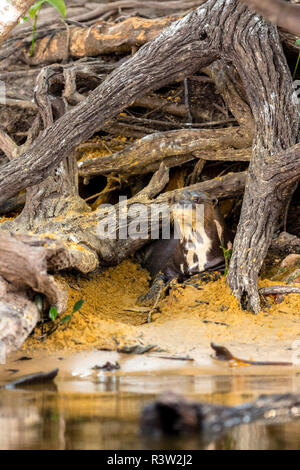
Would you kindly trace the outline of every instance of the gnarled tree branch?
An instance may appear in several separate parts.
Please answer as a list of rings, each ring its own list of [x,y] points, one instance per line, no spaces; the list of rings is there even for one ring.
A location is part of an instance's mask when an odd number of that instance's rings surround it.
[[[300,6],[297,4],[292,4],[282,0],[241,0],[246,4],[252,9],[253,9],[258,13],[262,15],[270,21],[280,26],[291,33],[296,35],[300,35]]]

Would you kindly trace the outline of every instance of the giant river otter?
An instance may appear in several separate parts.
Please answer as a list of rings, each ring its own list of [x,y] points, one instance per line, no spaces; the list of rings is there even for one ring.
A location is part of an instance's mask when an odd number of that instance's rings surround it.
[[[208,270],[216,270],[224,268],[224,253],[222,248],[231,249],[231,233],[226,229],[223,217],[217,206],[217,200],[202,192],[186,190],[182,194],[181,198],[171,207],[175,224],[180,234],[180,238],[174,238],[174,229],[172,238],[166,240],[162,239],[154,241],[138,253],[138,259],[145,268],[149,271],[154,282],[149,292],[145,295],[140,297],[139,301],[145,304],[151,302],[159,289],[157,284],[165,284],[175,278],[180,282],[192,275]],[[202,217],[196,217],[198,213],[202,213]],[[196,209],[201,208],[201,212]]]

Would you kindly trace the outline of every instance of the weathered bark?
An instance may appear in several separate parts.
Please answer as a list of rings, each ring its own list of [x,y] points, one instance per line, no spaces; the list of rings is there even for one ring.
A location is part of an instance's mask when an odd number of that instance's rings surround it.
[[[279,236],[277,238],[273,239],[271,243],[270,248],[276,251],[277,253],[280,252],[284,255],[291,254],[291,253],[295,254],[295,253],[299,254],[300,252],[300,238],[294,235],[292,235],[286,232],[281,232]]]
[[[289,184],[280,195],[267,186],[264,173],[273,162],[277,153],[293,145],[296,141],[299,123],[299,115],[297,101],[293,93],[291,77],[280,44],[276,28],[254,14],[236,0],[208,0],[203,7],[197,9],[167,29],[153,41],[143,46],[130,60],[123,64],[82,102],[44,131],[22,157],[2,166],[2,177],[0,181],[0,203],[22,188],[39,183],[66,157],[75,146],[92,135],[94,131],[139,97],[166,84],[190,75],[219,58],[232,62],[242,78],[256,125],[256,132],[239,228],[236,237],[228,280],[235,294],[242,302],[247,298],[249,308],[257,312],[260,307],[256,283],[258,273],[269,245],[276,221],[281,213],[288,194],[292,189]]]
[[[256,132],[253,148],[253,153],[248,172],[248,180],[246,186],[240,221],[234,244],[234,248],[228,276],[228,282],[233,292],[245,307],[257,313],[260,309],[260,302],[257,287],[257,278],[271,240],[272,235],[279,216],[283,214],[286,200],[294,188],[295,179],[285,180],[285,186],[278,191],[265,176],[267,171],[280,171],[282,160],[276,154],[295,144],[298,135],[299,119],[298,103],[292,88],[292,82],[283,53],[278,40],[277,30],[261,21],[256,23],[256,29],[245,17],[243,29],[244,39],[237,38],[236,48],[244,47],[245,41],[249,44],[251,51],[248,55],[246,64],[240,64],[238,70],[246,86],[247,93],[256,124]],[[262,48],[263,43],[268,46]]]
[[[105,22],[98,23],[91,27],[71,27],[56,33],[53,39],[49,34],[36,42],[34,56],[30,57],[28,53],[28,48],[25,48],[21,58],[29,64],[34,65],[55,63],[70,57],[76,58],[85,57],[94,57],[102,54],[120,53],[118,54],[129,52],[154,39],[166,27],[172,24],[176,18],[172,17],[160,18],[152,20],[137,17],[133,17],[125,20],[118,24]]]
[[[12,236],[4,233],[0,233],[0,250],[1,254],[0,263],[0,274],[8,283],[6,290],[7,292],[19,290],[30,289],[35,292],[44,294],[49,301],[50,305],[55,304],[61,312],[65,306],[66,300],[66,295],[64,291],[48,272],[56,268],[63,269],[70,266],[70,259],[63,244],[56,241],[48,237],[35,238],[30,236]]]
[[[252,154],[252,149],[251,147],[240,149],[235,149],[229,147],[229,148],[213,150],[195,151],[193,153],[194,156],[205,161],[218,161],[239,162],[249,162]]]
[[[148,186],[135,196],[127,201],[124,210],[129,211],[130,207],[138,203],[150,208],[150,205],[155,204],[158,206],[162,204],[171,204],[180,199],[187,189],[191,191],[201,191],[206,193],[210,196],[218,198],[231,198],[243,194],[246,178],[246,172],[235,173],[231,173],[215,179],[199,183],[183,188],[165,192],[154,198],[157,194],[161,192],[168,182],[168,171],[162,162],[159,169],[154,175]],[[117,264],[142,247],[150,240],[151,229],[154,230],[160,226],[159,219],[150,219],[150,210],[145,218],[142,214],[140,219],[142,227],[147,226],[148,230],[146,236],[136,239],[128,237],[126,239],[112,238],[103,239],[98,241],[97,250],[100,262],[104,266]],[[86,216],[81,221],[94,235],[97,240],[97,225],[103,218],[108,216],[107,211],[101,207]],[[124,213],[119,211],[121,207],[120,203],[113,207],[110,214],[116,222],[116,232],[119,233],[121,229],[127,233],[127,229],[132,219],[129,215],[126,220],[120,220],[119,215]],[[69,229],[73,228],[70,224]],[[78,219],[76,223],[78,226]]]
[[[219,60],[204,69],[208,76],[212,78],[215,84],[217,90],[222,96],[225,103],[239,123],[245,135],[252,139],[255,130],[255,126],[252,113],[248,103],[246,100],[246,94],[240,81],[240,78],[232,66],[221,60]]]
[[[46,216],[41,226],[35,226],[35,232],[42,234],[34,237],[18,235],[14,237],[8,234],[0,234],[0,292],[2,299],[0,306],[0,341],[4,341],[7,346],[7,352],[17,349],[31,332],[39,319],[39,314],[32,300],[34,292],[44,294],[48,300],[48,306],[56,304],[60,312],[64,310],[66,294],[47,271],[57,271],[74,267],[84,272],[92,271],[96,267],[99,258],[102,267],[120,262],[148,242],[151,229],[158,228],[160,221],[156,220],[157,228],[149,213],[144,221],[147,225],[148,231],[147,237],[134,240],[130,237],[125,240],[112,239],[98,240],[97,227],[107,212],[101,208],[96,211],[84,213],[67,213],[63,216],[50,218]],[[168,171],[162,164],[160,168],[155,174],[147,187],[127,202],[127,209],[139,202],[148,207],[153,203],[162,204],[167,204],[179,199],[186,188],[164,193],[153,199],[165,186],[168,182]],[[214,180],[198,183],[188,188],[192,190],[204,191],[215,197],[232,197],[243,193],[246,173],[233,173]],[[112,217],[116,217],[117,231],[122,227],[126,229],[131,220],[119,221],[118,205],[113,208]],[[15,231],[23,226],[17,219],[9,224],[2,224]],[[36,193],[36,200],[40,199]],[[49,238],[47,231],[51,234]]]
[[[205,65],[216,58],[218,48],[208,48],[207,42],[198,51],[198,23],[194,24],[194,28],[189,26],[190,14],[187,19],[182,20],[185,34],[181,34],[180,22],[170,30],[170,40],[164,34],[152,43],[148,43],[134,55],[130,61],[122,65],[109,77],[105,83],[92,92],[85,100],[45,130],[34,143],[30,150],[27,154],[22,155],[22,175],[20,180],[16,172],[17,161],[2,167],[0,186],[0,203],[21,189],[22,183],[26,186],[36,184],[45,178],[71,150],[83,140],[91,136],[103,123],[129,104],[152,88],[159,88],[164,84],[184,76],[190,70],[194,72],[201,64]],[[9,175],[10,171],[9,165],[13,166],[13,179]],[[176,53],[169,56],[170,48],[175,48]],[[132,80],[137,80],[133,87]],[[159,71],[158,75],[152,71]],[[195,60],[191,60],[191,54]],[[191,51],[193,41],[194,47]]]
[[[262,15],[270,21],[282,27],[291,33],[296,35],[300,35],[300,6],[297,4],[290,4],[285,1],[281,0],[241,0],[246,4],[252,9],[253,9],[258,13]]]
[[[3,215],[20,209],[24,206],[26,197],[24,193],[19,193],[16,197],[12,198],[7,201],[1,206],[0,207],[0,215]]]
[[[79,197],[78,188],[78,175],[74,152],[71,152],[59,165],[48,178],[38,185],[27,189],[25,206],[21,214],[14,223],[15,232],[35,231],[36,227],[40,228],[48,218],[56,218],[60,216],[64,216],[69,212],[74,214],[79,213],[86,212],[90,209],[85,202]],[[54,123],[54,114],[57,118],[66,112],[66,107],[64,101],[58,98],[51,98],[48,88],[49,84],[49,78],[55,73],[55,69],[45,68],[38,74],[35,90],[35,101],[38,107],[44,129]]]
[[[39,239],[31,237],[13,237],[8,234],[0,234],[0,311],[0,344],[5,345],[7,354],[19,348],[33,329],[40,318],[40,313],[34,302],[35,292],[44,294],[46,301],[45,306],[56,305],[60,313],[66,308],[67,293],[63,289],[48,272],[52,270],[55,264],[62,269],[70,265],[70,258],[67,251],[61,242],[45,237]]]
[[[265,296],[272,295],[283,295],[287,294],[294,293],[300,294],[300,288],[295,286],[268,286],[270,287],[261,288],[259,291],[260,294]]]
[[[117,24],[101,21],[91,27],[77,27],[71,26],[67,29],[59,25],[48,32],[46,26],[52,26],[52,23],[47,23],[36,32],[35,54],[31,58],[28,53],[31,41],[31,32],[30,28],[24,28],[29,30],[25,35],[22,42],[20,42],[20,32],[4,46],[0,52],[0,59],[6,58],[16,52],[16,48],[23,61],[29,64],[33,65],[57,63],[71,57],[75,58],[86,57],[94,57],[102,54],[121,53],[134,51],[139,47],[157,36],[176,19],[176,16],[153,19],[145,19],[138,17],[131,17]],[[297,51],[297,47],[295,44],[296,37],[288,33],[284,30],[279,32],[282,40],[292,51]],[[206,2],[199,0],[198,4]]]
[[[108,119],[117,114],[120,110],[151,89],[160,87],[165,84],[190,74],[217,58],[220,53],[220,44],[223,31],[221,27],[213,27],[217,15],[221,12],[224,21],[227,17],[223,10],[223,3],[214,1],[206,4],[205,8],[196,10],[167,30],[159,37],[139,50],[130,61],[122,65],[108,77],[107,81],[91,93],[89,97],[47,129],[35,142],[28,153],[22,156],[22,176],[16,178],[16,163],[2,166],[2,178],[0,182],[0,193],[8,196],[20,189],[23,184],[26,186],[35,184],[45,177],[45,172],[56,166],[66,153],[77,144],[88,137]],[[207,28],[207,37],[199,40],[199,30]],[[11,171],[9,165],[14,166],[14,186],[12,182]],[[209,28],[205,26],[207,19],[211,19],[212,24]],[[51,151],[56,141],[57,151]],[[135,87],[131,86],[133,78],[135,83]],[[36,170],[39,166],[40,171],[38,176]],[[122,99],[118,95],[122,92]]]
[[[30,6],[34,4],[35,0],[2,0],[0,8],[0,44],[6,39],[10,32],[21,18],[23,18]]]
[[[143,7],[159,9],[166,10],[180,10],[189,9],[199,5],[204,2],[201,0],[176,0],[167,2],[159,1],[152,1],[147,0],[147,4],[144,2],[137,0],[119,0],[107,4],[103,4],[89,13],[84,16],[79,16],[81,17],[76,19],[79,21],[86,21],[95,18],[104,13],[108,11],[112,11],[116,9],[125,8],[137,8],[143,6]]]
[[[181,193],[187,189],[191,191],[194,190],[204,192],[210,196],[219,199],[223,199],[230,198],[242,195],[244,191],[246,181],[247,173],[245,172],[239,172],[235,173],[229,173],[223,176],[210,180],[197,183],[181,189],[177,189],[172,191],[166,192],[157,197],[154,202],[161,203],[166,202],[179,197]]]
[[[0,128],[0,147],[5,154],[10,160],[14,158],[16,156],[17,146],[13,140],[3,131]]]
[[[80,175],[84,177],[102,174],[103,175],[108,175],[113,172],[125,178],[129,176],[148,173],[157,169],[162,161],[168,166],[180,163],[171,157],[187,155],[183,161],[192,160],[194,152],[201,150],[204,155],[207,150],[222,153],[223,149],[230,149],[234,155],[235,149],[242,149],[250,145],[252,140],[249,136],[245,136],[240,128],[231,128],[208,130],[204,130],[191,129],[152,134],[141,139],[118,153],[103,157],[88,159],[78,163]],[[169,158],[171,165],[167,164]]]
[[[39,312],[36,306],[26,296],[21,293],[17,294],[7,294],[4,300],[0,299],[0,339],[1,353],[8,354],[20,348],[25,340],[35,327],[40,318]],[[5,351],[3,351],[3,345],[5,345]],[[1,283],[1,276],[0,278],[0,285]]]

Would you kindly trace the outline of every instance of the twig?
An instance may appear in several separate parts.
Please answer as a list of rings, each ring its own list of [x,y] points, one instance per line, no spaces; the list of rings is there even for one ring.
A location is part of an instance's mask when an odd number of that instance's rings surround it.
[[[267,366],[292,366],[293,364],[292,362],[270,361],[255,361],[243,359],[238,358],[231,353],[226,347],[215,344],[216,343],[211,343],[210,345],[213,350],[214,350],[216,354],[215,359],[222,361],[235,362],[238,364],[252,365]]]
[[[291,293],[300,294],[300,289],[299,287],[287,286],[268,286],[270,287],[266,287],[259,289],[259,293],[264,296],[271,295],[282,294],[282,295]]]
[[[75,16],[72,19],[76,21],[86,21],[91,20],[97,18],[101,15],[107,11],[112,10],[117,10],[120,8],[137,8],[142,7],[153,8],[163,10],[187,10],[194,7],[198,6],[205,2],[205,0],[199,0],[189,1],[185,3],[182,0],[176,1],[163,2],[159,1],[150,1],[148,0],[146,5],[144,1],[132,0],[120,0],[107,4],[103,4],[89,12],[81,15]]]
[[[11,160],[17,156],[18,151],[18,147],[16,143],[10,138],[10,136],[0,129],[0,147],[1,149],[9,159],[10,160]]]
[[[189,91],[188,82],[188,78],[185,78],[184,81],[185,102],[185,106],[187,111],[187,117],[188,123],[192,123],[193,122],[193,118],[191,113],[189,101]]]
[[[166,356],[154,354],[149,354],[148,357],[152,357],[165,359],[170,360],[186,361],[190,361],[193,362],[194,360],[194,359],[187,356]]]

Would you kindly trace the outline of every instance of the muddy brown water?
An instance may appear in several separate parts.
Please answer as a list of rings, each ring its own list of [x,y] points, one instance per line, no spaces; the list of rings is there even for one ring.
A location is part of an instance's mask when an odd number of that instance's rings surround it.
[[[243,425],[232,429],[216,441],[206,442],[198,436],[182,439],[162,439],[155,441],[139,434],[139,418],[141,409],[156,398],[162,392],[172,390],[194,400],[227,405],[235,405],[253,400],[261,393],[298,393],[300,389],[300,371],[294,367],[259,367],[255,366],[232,368],[225,364],[212,361],[211,366],[200,366],[191,362],[162,359],[148,355],[136,356],[107,352],[95,352],[48,356],[44,355],[25,361],[17,361],[22,354],[16,354],[7,364],[0,366],[0,378],[2,384],[8,383],[21,375],[59,367],[60,371],[54,382],[46,385],[27,386],[17,390],[0,389],[0,449],[132,449],[300,449],[300,420],[267,426],[260,424]],[[104,365],[107,361],[120,363],[121,369],[114,372],[105,372],[93,369],[95,365]]]

